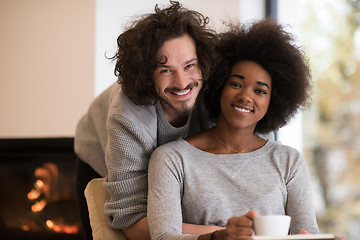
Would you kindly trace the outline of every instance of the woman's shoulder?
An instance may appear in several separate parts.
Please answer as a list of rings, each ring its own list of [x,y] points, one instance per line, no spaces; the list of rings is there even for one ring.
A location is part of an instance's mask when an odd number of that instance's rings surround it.
[[[269,142],[275,150],[288,153],[296,154],[300,154],[300,151],[294,147],[287,145],[279,141],[271,140],[269,140]]]
[[[287,164],[294,165],[303,164],[304,160],[302,153],[297,149],[291,146],[284,144],[281,143],[281,142],[269,140],[269,143],[268,141],[270,152],[269,150],[270,155],[269,157],[275,161],[278,162],[289,163]]]
[[[153,154],[159,154],[175,152],[183,151],[188,147],[188,143],[182,138],[178,138],[177,140],[171,141],[160,146],[159,146],[155,149]]]
[[[190,137],[185,139],[186,142],[194,147],[203,151],[207,151],[208,152],[212,137],[211,134],[211,128],[202,132]]]

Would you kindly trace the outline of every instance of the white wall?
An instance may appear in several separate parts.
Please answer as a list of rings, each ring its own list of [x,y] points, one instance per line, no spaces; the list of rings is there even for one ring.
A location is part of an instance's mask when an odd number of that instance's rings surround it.
[[[114,73],[114,69],[115,63],[106,58],[105,53],[107,57],[112,57],[116,51],[117,47],[116,40],[119,34],[124,31],[127,23],[131,21],[133,18],[142,14],[152,12],[156,3],[160,5],[164,3],[168,3],[168,1],[162,0],[135,0],[131,1],[125,0],[110,0],[106,1],[102,0],[96,0],[95,31],[95,91],[94,93],[96,97],[98,95],[116,80]]]
[[[290,32],[293,33],[296,39],[296,44],[301,45],[300,20],[300,9],[299,4],[299,0],[294,0],[290,1],[284,0],[278,0],[278,22],[286,27],[285,29]],[[303,151],[303,133],[302,116],[301,112],[295,116],[288,125],[280,129],[278,137],[279,137],[279,141],[285,144],[295,148],[301,152]]]
[[[94,56],[93,52],[94,40],[94,2],[87,0],[0,0],[0,137],[1,138],[55,137],[64,137],[73,136],[78,119],[83,115],[93,96],[94,66]]]

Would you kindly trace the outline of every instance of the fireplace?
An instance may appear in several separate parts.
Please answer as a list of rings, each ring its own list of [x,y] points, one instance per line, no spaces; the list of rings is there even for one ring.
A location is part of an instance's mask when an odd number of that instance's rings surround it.
[[[75,179],[75,161],[76,157],[73,151],[73,138],[52,138],[50,139],[0,139],[0,189],[1,193],[0,208],[0,239],[15,240],[28,239],[34,239],[38,240],[53,239],[70,240],[83,239],[81,231],[78,211],[76,202]]]

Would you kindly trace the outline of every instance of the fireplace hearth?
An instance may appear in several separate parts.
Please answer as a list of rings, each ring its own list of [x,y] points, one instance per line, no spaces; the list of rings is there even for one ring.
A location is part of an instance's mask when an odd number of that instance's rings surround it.
[[[29,240],[33,239],[40,240],[51,239],[72,240],[83,239],[80,226],[80,220],[76,203],[75,178],[75,163],[76,157],[73,150],[73,138],[48,138],[46,139],[0,139],[0,189],[1,193],[0,204],[0,239],[13,240]]]

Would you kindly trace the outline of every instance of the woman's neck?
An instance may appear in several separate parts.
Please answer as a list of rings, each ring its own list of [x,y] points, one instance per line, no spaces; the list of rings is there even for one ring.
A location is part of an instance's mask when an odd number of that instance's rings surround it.
[[[255,141],[256,137],[253,130],[249,129],[235,129],[221,126],[217,125],[212,130],[212,137],[217,143],[217,148],[220,152],[227,153],[245,153],[251,151],[253,145]]]

